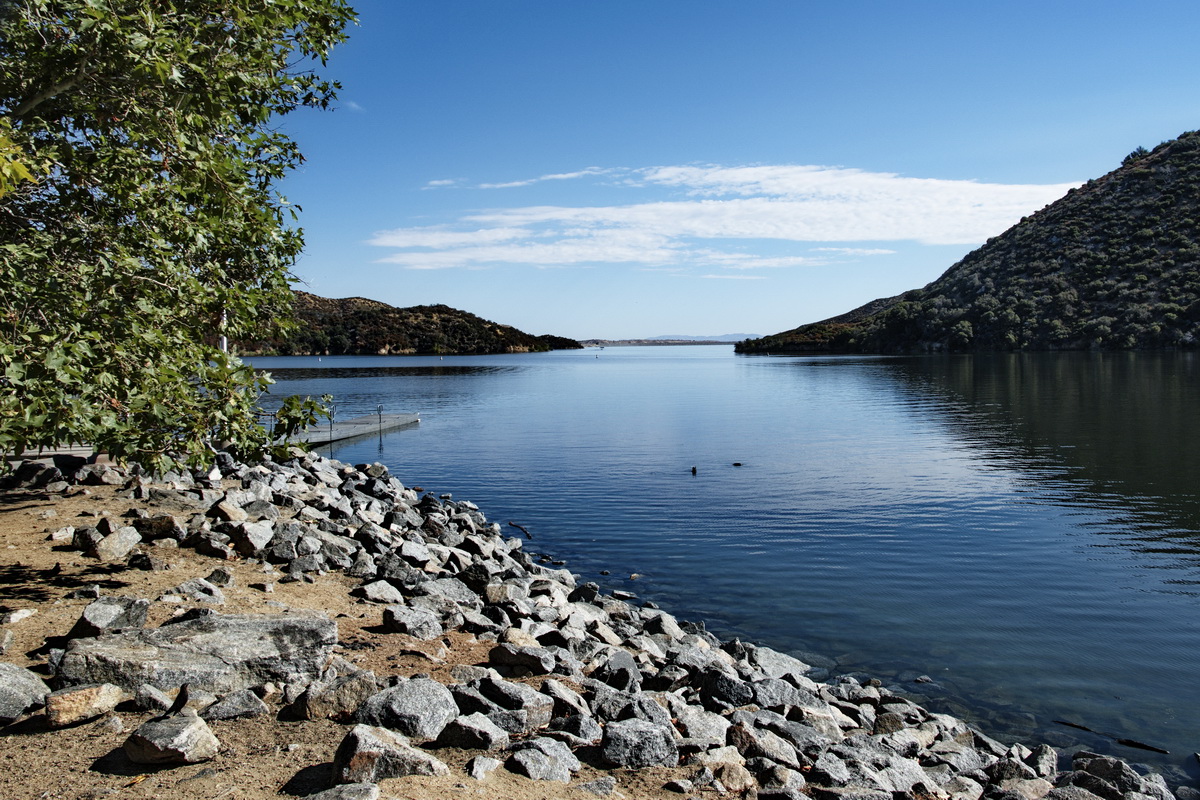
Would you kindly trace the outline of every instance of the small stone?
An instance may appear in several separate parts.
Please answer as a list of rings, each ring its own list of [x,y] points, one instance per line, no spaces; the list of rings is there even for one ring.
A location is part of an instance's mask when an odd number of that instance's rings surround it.
[[[693,784],[690,780],[684,779],[671,780],[664,784],[663,788],[669,791],[685,794],[693,790]]]
[[[480,781],[485,779],[492,771],[501,766],[501,762],[499,760],[485,756],[478,756],[471,759],[466,766],[466,771],[469,777]]]
[[[30,609],[19,609],[0,616],[0,624],[5,624],[9,625],[18,623],[35,615],[38,613],[36,609]]]
[[[169,594],[177,594],[196,602],[216,604],[224,604],[225,598],[221,589],[204,579],[196,578],[188,581],[169,591]]]
[[[227,588],[233,586],[234,582],[234,574],[228,567],[218,567],[209,574],[205,580],[217,587]]]
[[[305,800],[377,800],[380,795],[380,788],[374,783],[365,782],[343,784],[305,797]]]
[[[617,783],[615,778],[611,776],[605,776],[600,778],[586,783],[578,784],[575,788],[595,795],[604,797],[611,796],[615,791]]]
[[[165,718],[156,718],[140,725],[124,744],[125,754],[135,763],[146,764],[196,763],[214,758],[219,751],[219,743],[205,722],[190,709],[184,709],[180,714]]]
[[[208,721],[248,718],[262,715],[270,712],[268,707],[251,689],[245,689],[229,694],[204,709],[201,713],[201,717]]]
[[[48,538],[50,541],[57,542],[67,542],[73,540],[75,529],[69,526],[68,527],[59,528],[59,529],[51,533]]]
[[[53,692],[46,697],[46,714],[49,724],[53,727],[62,727],[86,720],[92,719],[113,710],[126,694],[122,689],[111,684],[103,683],[72,687]]]

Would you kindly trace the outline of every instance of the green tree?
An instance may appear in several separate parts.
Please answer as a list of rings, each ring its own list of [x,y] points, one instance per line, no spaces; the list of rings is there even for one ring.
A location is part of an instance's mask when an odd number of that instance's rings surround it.
[[[252,340],[277,334],[290,318],[289,269],[303,246],[293,210],[274,185],[303,158],[294,143],[276,128],[277,117],[303,107],[328,107],[339,87],[316,73],[355,16],[343,0],[11,0],[0,4],[0,159],[7,167],[0,194],[0,452],[83,440],[114,455],[162,467],[178,460],[201,461],[214,442],[229,442],[246,451],[263,445],[271,435],[254,421],[259,397],[270,381],[220,350],[219,339]]]

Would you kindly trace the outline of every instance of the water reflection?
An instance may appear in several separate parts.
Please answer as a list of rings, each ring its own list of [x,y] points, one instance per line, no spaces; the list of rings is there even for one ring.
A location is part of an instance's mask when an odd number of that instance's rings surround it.
[[[888,370],[902,384],[904,395],[926,399],[932,395],[942,400],[941,419],[959,441],[978,451],[987,464],[1014,472],[1039,492],[1053,492],[1055,502],[1105,511],[1113,523],[1088,527],[1145,554],[1170,557],[1159,568],[1178,568],[1194,574],[1200,567],[1200,498],[1195,480],[1200,470],[1200,361],[1193,353],[1068,353],[1064,354],[1009,354],[898,360]],[[1169,579],[1176,586],[1196,583],[1194,575]]]

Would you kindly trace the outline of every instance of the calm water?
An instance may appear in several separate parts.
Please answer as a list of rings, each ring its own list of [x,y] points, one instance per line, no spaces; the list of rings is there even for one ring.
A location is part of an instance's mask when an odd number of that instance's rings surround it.
[[[476,501],[495,522],[518,521],[533,533],[529,549],[553,554],[586,579],[633,590],[684,618],[703,619],[713,631],[805,654],[836,673],[865,672],[921,694],[921,702],[973,718],[993,734],[1111,752],[1195,780],[1196,710],[1200,705],[1200,428],[1200,359],[1188,354],[1061,354],[904,358],[735,356],[729,347],[626,348],[494,357],[342,357],[254,359],[280,381],[275,394],[334,394],[339,419],[375,411],[420,411],[420,426],[333,447],[332,455],[347,462],[382,461],[407,484]],[[1061,719],[1172,751],[1164,757],[1055,723]],[[921,674],[935,683],[910,683]]]

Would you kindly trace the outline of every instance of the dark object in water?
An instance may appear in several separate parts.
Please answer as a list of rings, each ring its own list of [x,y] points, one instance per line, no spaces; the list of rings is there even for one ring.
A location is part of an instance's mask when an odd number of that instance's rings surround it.
[[[531,539],[533,538],[531,533],[523,526],[513,521],[509,521],[508,525],[518,529],[524,534],[526,538]]]
[[[1128,747],[1146,750],[1161,754],[1170,754],[1170,751],[1163,749],[1134,740],[1123,738],[1116,738],[1114,742]]]
[[[732,466],[736,467],[740,467],[743,466],[742,462],[733,462]]]
[[[691,474],[696,476],[697,472],[697,467],[693,466],[691,468]]]
[[[1055,719],[1054,723],[1077,729],[1102,736],[1108,738],[1121,745],[1133,748],[1145,750],[1161,754],[1169,754],[1171,753],[1167,750],[1135,740],[1116,736],[1112,734],[1099,731],[1077,723]]]

